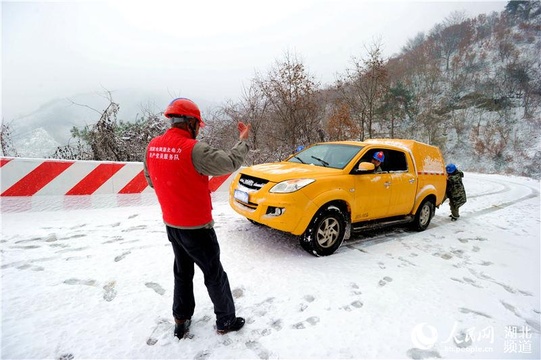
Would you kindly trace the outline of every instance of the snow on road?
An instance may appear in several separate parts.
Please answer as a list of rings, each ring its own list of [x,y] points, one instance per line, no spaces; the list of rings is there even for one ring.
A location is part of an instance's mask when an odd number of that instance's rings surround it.
[[[540,358],[540,212],[539,181],[515,177],[466,173],[465,183],[469,198],[458,222],[450,222],[448,203],[441,205],[429,228],[420,234],[401,227],[354,235],[333,256],[317,258],[303,251],[295,237],[252,224],[231,210],[225,193],[214,193],[214,215],[224,266],[229,276],[239,316],[244,316],[248,324],[239,332],[220,336],[215,333],[213,310],[199,271],[195,275],[196,309],[192,324],[192,338],[179,341],[172,336],[171,308],[173,256],[155,200],[134,206],[107,207],[102,201],[94,208],[23,212],[11,212],[2,202],[2,316],[1,355],[2,359],[177,358],[202,359],[285,358]]]

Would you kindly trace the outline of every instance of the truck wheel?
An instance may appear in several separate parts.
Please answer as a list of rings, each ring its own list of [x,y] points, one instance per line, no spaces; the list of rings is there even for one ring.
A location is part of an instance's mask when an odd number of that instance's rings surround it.
[[[426,229],[430,223],[431,220],[434,215],[434,204],[430,199],[425,199],[421,204],[418,209],[413,223],[413,228],[418,231],[422,231]]]
[[[323,208],[315,215],[307,229],[300,237],[300,245],[308,252],[316,256],[327,256],[333,254],[340,246],[344,239],[346,224],[345,216],[341,210],[335,206],[331,205]]]

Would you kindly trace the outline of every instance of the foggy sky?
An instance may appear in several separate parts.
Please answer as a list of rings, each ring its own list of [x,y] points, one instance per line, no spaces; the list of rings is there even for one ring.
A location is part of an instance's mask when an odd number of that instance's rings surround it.
[[[428,33],[436,23],[440,23],[454,11],[463,11],[469,17],[503,11],[507,1],[417,1],[373,1],[347,0],[325,1],[320,0],[226,1],[116,1],[86,2],[2,2],[2,117],[6,122],[34,111],[41,105],[56,98],[63,98],[82,93],[121,89],[151,89],[175,96],[202,98],[219,103],[238,99],[257,71],[264,74],[287,52],[295,54],[306,65],[309,72],[324,85],[333,83],[337,75],[350,66],[352,58],[365,56],[367,46],[377,41],[383,45],[385,57],[395,54],[411,39],[420,32]]]

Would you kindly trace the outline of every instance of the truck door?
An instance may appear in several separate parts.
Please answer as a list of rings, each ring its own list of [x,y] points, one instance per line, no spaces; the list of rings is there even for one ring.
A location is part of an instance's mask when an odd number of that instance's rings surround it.
[[[399,151],[388,151],[386,159],[386,168],[389,172],[391,177],[391,191],[390,206],[388,216],[396,216],[409,214],[413,207],[418,186],[417,181],[417,176],[411,160],[409,154]]]
[[[356,222],[383,218],[387,216],[391,199],[391,175],[387,173],[367,173],[354,175],[354,185],[355,199],[354,208],[352,214],[352,222]]]

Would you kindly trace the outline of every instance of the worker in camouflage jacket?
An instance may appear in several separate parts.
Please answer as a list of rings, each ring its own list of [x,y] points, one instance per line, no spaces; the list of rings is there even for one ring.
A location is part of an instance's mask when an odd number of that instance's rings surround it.
[[[457,169],[456,165],[452,164],[446,165],[447,179],[446,194],[445,198],[449,198],[451,214],[450,216],[452,221],[456,221],[459,217],[459,208],[466,203],[467,199],[466,192],[462,180],[464,176],[463,172]]]

